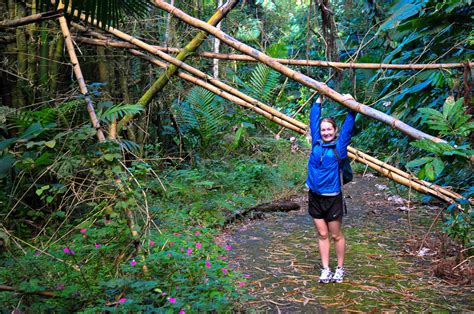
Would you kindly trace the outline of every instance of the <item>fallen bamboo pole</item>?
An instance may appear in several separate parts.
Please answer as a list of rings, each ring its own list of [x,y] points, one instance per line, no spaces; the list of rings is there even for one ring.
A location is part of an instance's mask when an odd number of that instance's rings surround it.
[[[457,202],[452,198],[440,192],[440,188],[436,190],[416,182],[386,168],[378,164],[372,162],[358,155],[348,151],[348,156],[352,159],[356,161],[360,162],[366,165],[380,173],[384,176],[396,182],[406,186],[414,189],[425,194],[429,194],[441,199],[451,204],[457,204]],[[459,209],[463,210],[461,206],[457,205]]]
[[[354,99],[343,95],[330,88],[324,83],[315,80],[299,72],[293,70],[281,64],[274,59],[255,49],[241,42],[220,30],[198,19],[192,17],[175,7],[162,0],[153,0],[152,3],[156,6],[172,14],[184,22],[210,33],[230,46],[242,52],[247,55],[249,55],[284,75],[293,79],[310,88],[317,90],[323,95],[353,110],[387,124],[393,128],[397,129],[415,139],[428,139],[437,142],[442,142],[446,143],[446,141],[418,130],[401,121],[375,109],[358,102]]]
[[[140,105],[144,106],[148,105],[156,94],[160,92],[173,76],[178,69],[177,65],[170,64],[160,76],[147,90],[138,101]],[[190,54],[197,50],[204,40],[208,37],[208,33],[201,30],[194,37],[179,53],[176,57],[177,60],[184,62]],[[238,0],[230,0],[216,10],[207,23],[208,25],[215,26],[233,9],[238,2]],[[128,115],[123,118],[121,124],[125,124],[132,119],[133,115]]]
[[[348,148],[348,156],[352,159],[366,165],[390,179],[398,183],[412,188],[423,193],[432,195],[451,204],[456,204],[456,199],[463,199],[463,196],[442,187],[417,178],[397,168],[379,160],[350,146]],[[262,110],[234,96],[222,91],[215,87],[186,73],[178,72],[177,76],[209,90],[217,95],[229,100],[236,104],[253,110],[280,125],[293,130],[301,134],[306,134],[305,130],[295,128],[295,125],[290,125],[285,121],[277,119],[273,116],[269,117],[269,113]],[[167,67],[164,63],[131,48],[131,53],[161,67]]]
[[[349,146],[347,151],[354,155],[370,162],[378,166],[382,167],[403,177],[412,181],[439,192],[449,197],[456,199],[461,199],[465,197],[457,193],[450,190],[434,184],[428,182],[420,179],[391,165],[381,161],[373,157],[354,148]]]
[[[71,63],[73,67],[73,71],[79,84],[80,90],[83,95],[87,105],[87,110],[93,126],[96,130],[99,141],[104,141],[105,137],[101,128],[100,123],[96,115],[93,103],[89,95],[88,90],[83,77],[79,62],[76,55],[66,19],[64,16],[61,16],[58,18],[61,30],[63,34],[67,50]]]
[[[35,14],[17,19],[13,20],[7,20],[0,22],[0,29],[12,28],[30,24],[39,22],[52,19],[56,19],[62,15],[62,11],[60,10],[51,11]]]
[[[205,81],[183,72],[178,71],[177,73],[178,77],[182,78],[206,89],[221,97],[226,99],[236,104],[254,111],[272,121],[280,125],[302,134],[306,133],[306,129],[302,129],[284,120],[283,120],[269,112],[266,111],[238,97],[220,89],[215,86],[210,84]],[[163,68],[167,68],[167,64],[156,59],[146,55],[139,51],[134,49],[128,50],[134,55],[142,58],[150,62]]]
[[[474,62],[469,61],[456,63],[430,64],[395,64],[375,63],[333,62],[318,60],[309,60],[291,59],[275,58],[274,60],[282,64],[300,66],[325,67],[329,67],[339,69],[362,69],[385,70],[393,69],[396,70],[432,70],[437,69],[460,68],[466,67],[466,62],[470,67],[474,67]],[[191,56],[198,57],[225,60],[249,62],[258,62],[258,60],[250,56],[241,54],[231,54],[207,52],[194,52]],[[125,42],[108,39],[102,39],[105,46],[133,49],[133,45]],[[176,54],[180,53],[182,49],[170,47],[164,47],[153,45],[152,47],[166,53]],[[79,42],[87,42],[89,38],[79,36],[75,38]]]
[[[179,60],[178,60],[159,50],[155,49],[150,45],[130,35],[111,27],[107,27],[106,31],[127,42],[131,43],[133,45],[158,56],[162,59],[195,75],[230,93],[251,103],[255,106],[260,108],[283,120],[285,120],[301,129],[305,129],[306,125],[303,123],[290,117],[259,101],[218,80],[213,77],[208,75],[201,71],[194,68]],[[127,120],[122,119],[119,124],[119,130]],[[89,19],[89,23],[93,25],[97,25],[97,22]],[[82,14],[79,18],[85,21],[85,18]]]

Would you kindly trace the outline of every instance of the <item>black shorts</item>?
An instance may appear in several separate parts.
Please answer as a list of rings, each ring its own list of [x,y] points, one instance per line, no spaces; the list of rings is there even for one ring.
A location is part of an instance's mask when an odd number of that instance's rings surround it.
[[[344,207],[343,203],[342,192],[334,196],[329,196],[319,195],[309,190],[308,197],[308,211],[311,217],[315,219],[323,219],[328,222],[338,220],[343,218],[344,212]]]

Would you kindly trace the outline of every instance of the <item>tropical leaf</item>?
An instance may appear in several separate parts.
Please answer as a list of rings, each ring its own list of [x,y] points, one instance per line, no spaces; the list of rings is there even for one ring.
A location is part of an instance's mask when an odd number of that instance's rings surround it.
[[[393,28],[397,27],[401,22],[417,14],[420,10],[424,3],[417,2],[419,3],[414,3],[410,0],[400,0],[393,8],[393,14],[379,27],[379,31],[386,31]]]
[[[107,108],[103,111],[102,112],[98,112],[98,118],[103,121],[108,122],[121,118],[127,115],[134,115],[139,113],[143,111],[145,109],[139,104],[116,104],[118,105],[113,105]]]
[[[222,128],[224,124],[224,111],[222,105],[217,102],[215,95],[211,92],[200,87],[194,87],[188,93],[185,101],[177,103],[171,107],[174,113],[181,133],[192,135],[191,134],[199,136],[202,145],[205,146],[209,144],[211,140]]]
[[[272,100],[275,89],[278,84],[278,82],[280,75],[279,73],[267,66],[262,64],[258,64],[252,73],[250,78],[248,87],[250,95],[255,98],[261,100],[266,103],[272,103]]]

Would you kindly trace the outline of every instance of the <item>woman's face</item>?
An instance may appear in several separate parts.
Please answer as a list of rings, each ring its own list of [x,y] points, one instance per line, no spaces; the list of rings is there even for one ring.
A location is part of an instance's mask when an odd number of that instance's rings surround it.
[[[320,123],[320,133],[321,137],[324,142],[330,142],[334,140],[336,135],[336,130],[331,123],[324,121]]]

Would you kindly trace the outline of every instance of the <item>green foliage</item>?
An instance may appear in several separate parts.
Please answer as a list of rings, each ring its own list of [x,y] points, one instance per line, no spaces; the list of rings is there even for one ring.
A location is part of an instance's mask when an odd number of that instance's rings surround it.
[[[143,107],[139,104],[119,104],[115,105],[111,102],[103,102],[98,105],[99,110],[97,113],[99,119],[105,122],[109,123],[116,119],[120,119],[127,115],[134,115],[143,112]]]
[[[247,89],[249,90],[249,95],[254,98],[258,99],[267,104],[273,104],[273,98],[276,86],[277,86],[280,74],[271,68],[267,66],[262,64],[258,64],[255,68],[251,75]]]
[[[193,141],[193,137],[198,138],[202,150],[206,149],[216,137],[219,132],[223,129],[224,125],[223,117],[224,113],[223,105],[216,98],[214,94],[200,87],[194,87],[188,93],[185,101],[173,104],[173,108],[180,131],[187,136],[188,143],[193,147],[197,147],[197,143]]]

